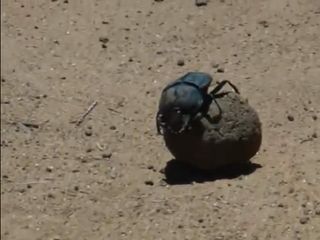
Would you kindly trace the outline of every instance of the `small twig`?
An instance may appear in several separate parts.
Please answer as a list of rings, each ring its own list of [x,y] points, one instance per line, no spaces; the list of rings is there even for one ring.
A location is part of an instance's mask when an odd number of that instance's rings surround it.
[[[99,150],[103,151],[104,149],[105,151],[105,147],[103,146],[101,146],[101,144],[97,142],[96,144]]]
[[[14,124],[17,126],[18,126],[18,128],[23,130],[24,132],[29,134],[30,135],[31,134],[31,130],[28,128],[30,127],[28,127],[22,123],[18,122]]]
[[[76,123],[77,126],[79,126],[89,114],[97,105],[99,103],[96,101],[94,101],[89,107],[86,112],[82,115]]]
[[[299,142],[302,144],[306,142],[313,141],[313,138],[312,137],[308,137],[310,138],[303,139]]]
[[[121,112],[118,111],[112,108],[109,108],[107,109],[113,112],[120,114]]]
[[[38,129],[39,128],[39,124],[26,122],[24,122],[20,123],[26,127],[30,128],[34,128]]]
[[[35,128],[37,129],[41,127],[50,121],[48,120],[47,120],[43,122],[38,124],[39,123],[26,122],[14,121],[16,122],[8,121],[4,121],[7,123],[13,125],[19,126],[25,128]]]
[[[13,182],[11,181],[4,184],[22,185],[37,184],[46,184],[50,182],[48,181],[38,181],[24,182]]]

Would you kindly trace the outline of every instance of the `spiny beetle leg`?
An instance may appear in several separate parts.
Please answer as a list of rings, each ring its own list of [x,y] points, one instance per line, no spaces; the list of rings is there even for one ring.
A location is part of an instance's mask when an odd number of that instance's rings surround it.
[[[213,100],[217,106],[218,110],[219,110],[218,117],[220,119],[222,114],[222,110],[219,104],[214,97]]]
[[[162,132],[162,130],[160,124],[160,115],[161,114],[157,113],[156,120],[157,133],[160,135],[164,134]]]
[[[239,94],[239,91],[236,86],[229,81],[228,80],[224,80],[220,82],[219,82],[217,86],[210,92],[210,94],[213,98],[224,86],[224,85],[228,84],[232,87],[235,92]]]

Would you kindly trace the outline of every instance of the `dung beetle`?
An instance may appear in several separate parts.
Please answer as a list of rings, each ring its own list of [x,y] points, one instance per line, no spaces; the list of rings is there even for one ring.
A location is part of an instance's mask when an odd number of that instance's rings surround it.
[[[212,91],[208,93],[208,89],[213,79],[209,74],[201,72],[189,72],[166,86],[163,90],[161,95],[158,112],[157,113],[156,120],[157,130],[159,134],[163,134],[164,130],[174,134],[178,134],[183,132],[190,128],[193,121],[200,118],[204,115],[212,101],[215,101],[219,110],[219,114],[221,114],[221,110],[215,99],[226,93],[224,92],[218,93],[223,87],[227,83],[233,88],[236,93],[239,93],[238,89],[231,83],[227,80],[220,81]]]

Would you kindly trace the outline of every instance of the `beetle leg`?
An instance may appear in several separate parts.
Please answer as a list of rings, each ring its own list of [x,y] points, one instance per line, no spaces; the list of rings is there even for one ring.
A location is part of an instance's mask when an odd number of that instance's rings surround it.
[[[219,82],[215,88],[208,94],[212,95],[210,96],[214,98],[215,95],[223,88],[225,84],[229,84],[233,89],[235,92],[239,94],[239,91],[236,86],[229,81],[228,80],[224,80],[220,82]]]
[[[180,133],[186,130],[188,127],[190,123],[191,118],[190,115],[185,115],[181,118],[183,118],[183,124],[181,128],[178,132],[179,133]]]
[[[218,117],[217,115],[218,119],[220,119],[222,114],[222,110],[219,104],[214,97],[213,100],[217,106],[219,112],[218,113]]]
[[[160,124],[160,119],[161,115],[160,117],[161,114],[157,113],[156,119],[156,123],[157,131],[159,135],[162,135],[162,132]]]
[[[217,99],[213,98],[212,101],[214,101],[216,106],[217,106],[218,110],[218,114],[213,116],[209,115],[208,112],[205,112],[203,115],[204,118],[212,124],[214,124],[218,122],[221,118],[222,114],[222,110],[219,104],[216,100]]]
[[[226,91],[219,93],[218,93],[214,95],[214,98],[217,99],[222,97],[229,93],[230,92],[224,92]]]

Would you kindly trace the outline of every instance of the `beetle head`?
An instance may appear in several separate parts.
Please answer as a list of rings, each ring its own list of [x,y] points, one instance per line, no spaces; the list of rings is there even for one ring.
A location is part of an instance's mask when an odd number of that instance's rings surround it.
[[[158,132],[161,134],[164,130],[176,134],[180,133],[186,130],[195,116],[200,110],[204,102],[204,98],[202,92],[195,86],[191,84],[182,82],[164,89],[162,93],[159,106],[159,110],[157,114],[157,124]]]
[[[189,124],[191,119],[191,115],[187,113],[183,113],[177,106],[176,108],[168,109],[167,111],[163,112],[158,112],[157,117],[157,123],[158,133],[162,134],[164,129],[171,132],[172,133],[177,134],[182,132],[185,131]]]

